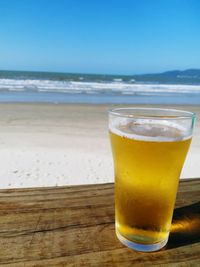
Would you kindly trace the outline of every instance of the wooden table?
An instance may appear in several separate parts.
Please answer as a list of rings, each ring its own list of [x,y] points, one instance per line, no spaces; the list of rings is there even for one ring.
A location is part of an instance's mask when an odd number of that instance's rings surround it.
[[[113,184],[44,188],[5,190],[0,190],[0,266],[11,266],[15,267],[22,266],[102,266],[164,266],[200,266],[200,179],[192,179],[194,180],[181,181],[175,209],[172,231],[167,247],[161,251],[152,253],[143,253],[133,251],[123,246],[117,239],[115,235],[114,224],[114,215]]]

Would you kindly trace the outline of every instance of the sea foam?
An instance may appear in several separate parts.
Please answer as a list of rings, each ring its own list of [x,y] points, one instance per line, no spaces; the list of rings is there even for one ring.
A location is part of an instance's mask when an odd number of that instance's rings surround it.
[[[183,85],[171,84],[167,85],[163,84],[140,84],[128,82],[125,82],[119,79],[115,80],[112,82],[101,81],[97,82],[79,81],[62,81],[58,80],[30,79],[0,79],[0,91],[26,91],[49,92],[74,93],[103,94],[131,95],[144,94],[142,95],[169,93],[169,94],[178,93],[200,93],[200,85]]]

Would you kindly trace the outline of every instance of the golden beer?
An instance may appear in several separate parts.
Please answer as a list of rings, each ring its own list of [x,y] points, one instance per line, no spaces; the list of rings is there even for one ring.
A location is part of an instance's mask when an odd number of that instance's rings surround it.
[[[110,135],[114,162],[115,176],[115,205],[116,231],[119,238],[123,243],[123,239],[133,242],[145,245],[150,245],[167,241],[170,229],[179,179],[182,168],[191,140],[191,136],[185,136],[182,130],[172,125],[166,125],[161,123],[157,124],[148,123],[148,121],[140,123],[129,123],[121,125],[117,130],[110,128]]]

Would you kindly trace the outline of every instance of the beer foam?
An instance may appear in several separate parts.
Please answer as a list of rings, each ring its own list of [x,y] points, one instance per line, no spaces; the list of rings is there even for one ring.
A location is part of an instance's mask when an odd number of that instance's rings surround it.
[[[177,123],[165,120],[160,121],[151,119],[147,120],[148,119],[141,119],[133,121],[129,121],[123,120],[122,122],[120,118],[115,120],[109,128],[111,132],[120,136],[123,137],[136,140],[149,141],[161,142],[165,141],[168,142],[185,140],[191,138],[191,131],[182,126],[177,124]]]

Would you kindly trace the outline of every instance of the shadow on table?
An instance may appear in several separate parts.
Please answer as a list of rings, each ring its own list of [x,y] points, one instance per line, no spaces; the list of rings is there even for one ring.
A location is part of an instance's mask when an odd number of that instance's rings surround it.
[[[191,244],[196,243],[200,241],[200,202],[197,202],[197,203],[187,206],[175,209],[173,218],[171,231],[168,243],[166,248],[169,249],[178,247]]]

